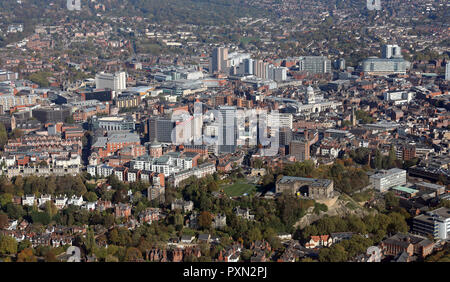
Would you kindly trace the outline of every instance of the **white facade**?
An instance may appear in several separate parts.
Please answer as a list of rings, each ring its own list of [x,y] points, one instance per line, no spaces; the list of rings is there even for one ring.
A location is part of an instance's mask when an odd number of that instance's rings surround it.
[[[216,169],[214,164],[207,163],[205,164],[199,165],[198,167],[179,172],[173,176],[174,182],[174,186],[177,187],[180,183],[182,181],[192,176],[196,176],[197,178],[201,178],[214,173]]]
[[[402,57],[401,52],[401,48],[397,45],[384,45],[382,48],[382,54],[383,58],[387,59],[394,58],[400,58]]]
[[[113,167],[112,167],[105,165],[99,165],[101,166],[97,166],[97,173],[96,171],[97,176],[106,177],[107,177],[112,174],[113,174],[114,170]]]
[[[405,100],[406,102],[410,102],[414,97],[414,92],[398,91],[394,91],[396,92],[386,92],[382,95],[384,95],[384,100],[387,101],[398,101]]]
[[[269,66],[269,76],[268,78],[277,82],[281,82],[286,80],[287,78],[287,68],[283,67],[277,67]]]
[[[292,123],[293,121],[292,114],[286,113],[279,113],[271,112],[271,113],[267,115],[267,126],[276,128],[287,127],[292,130]]]
[[[449,81],[450,79],[450,63],[449,61],[446,65],[445,76],[445,80]]]
[[[171,155],[170,153],[158,158],[154,158],[147,156],[142,156],[135,159],[131,161],[131,168],[139,170],[143,170],[148,171],[162,173],[166,176],[170,176],[181,171],[192,168],[193,166],[192,159],[181,156],[177,157],[176,153]]]
[[[81,156],[77,154],[75,154],[70,157],[66,158],[56,158],[54,161],[54,166],[63,167],[67,167],[75,165],[80,166],[81,164]]]
[[[405,185],[406,183],[406,171],[401,169],[396,168],[392,168],[392,169],[386,171],[382,171],[379,173],[370,176],[370,182],[378,192],[386,192],[390,187]]]
[[[95,78],[96,84],[96,89],[102,89],[109,88],[115,91],[121,91],[126,89],[126,73],[124,72],[118,72],[113,74],[101,72],[102,73],[97,74]]]
[[[96,172],[97,169],[96,166],[92,165],[88,165],[87,168],[87,170],[88,174],[94,177],[95,177],[97,173]]]
[[[35,201],[35,196],[33,195],[26,195],[22,197],[22,205],[24,205],[33,206]]]
[[[83,203],[83,198],[82,196],[78,197],[74,195],[67,201],[68,206],[69,205],[81,206]]]
[[[38,200],[38,205],[41,206],[45,204],[46,202],[51,201],[51,196],[49,195],[41,195],[39,199]]]
[[[69,199],[65,196],[61,196],[63,197],[57,197],[55,200],[55,206],[59,209],[61,209],[65,207],[68,200]]]

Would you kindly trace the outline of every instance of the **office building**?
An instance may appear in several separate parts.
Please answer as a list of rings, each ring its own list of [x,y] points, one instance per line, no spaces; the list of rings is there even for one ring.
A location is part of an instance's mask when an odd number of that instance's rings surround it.
[[[398,186],[405,185],[406,183],[406,171],[401,169],[395,168],[393,168],[389,170],[383,170],[378,173],[371,176],[370,177],[370,183],[374,186],[375,190],[376,190],[383,193],[384,192],[393,187]]]
[[[269,69],[269,63],[262,60],[254,60],[253,63],[253,74],[257,77],[263,79],[268,79]]]
[[[341,58],[337,59],[334,63],[334,67],[339,70],[345,70],[346,64],[346,63],[345,59]]]
[[[175,127],[175,121],[174,123],[171,119],[161,118],[150,118],[148,121],[149,141],[151,142],[158,141],[156,142],[167,143],[172,143],[172,132]]]
[[[69,107],[61,106],[51,106],[47,107],[43,107],[32,110],[32,114],[34,118],[35,118],[42,123],[55,122],[65,122],[67,118],[71,115],[71,110]]]
[[[116,91],[121,91],[126,89],[126,73],[124,72],[119,72],[113,73],[115,74],[101,72],[101,73],[97,74],[95,78],[96,85],[96,89],[110,89]]]
[[[413,225],[412,232],[418,234],[426,236],[430,235],[437,239],[446,240],[450,238],[450,208],[442,207],[435,210],[427,212],[424,214],[414,217],[413,221]]]
[[[94,131],[99,129],[103,129],[107,131],[134,131],[135,129],[135,123],[132,117],[133,116],[121,116],[101,117],[93,116],[91,119],[90,124],[91,130]]]
[[[141,97],[139,94],[135,93],[123,93],[115,98],[114,101],[115,106],[119,108],[119,109],[126,108],[135,108],[139,106],[141,101]]]
[[[323,56],[306,56],[304,57],[300,57],[299,63],[300,67],[300,70],[303,71],[308,72],[312,74],[323,73],[331,73],[331,62],[327,57]]]
[[[244,67],[244,74],[250,74],[250,75],[254,74],[254,68],[253,70],[254,60],[252,59],[245,59],[243,63]]]
[[[292,140],[293,138],[293,133],[291,128],[285,127],[281,127],[279,131],[279,145],[282,146],[288,146]]]
[[[283,67],[271,67],[273,68],[269,68],[269,73],[272,75],[268,78],[277,82],[281,82],[286,80],[287,78],[287,68]]]
[[[363,72],[369,75],[379,75],[402,74],[406,74],[406,70],[410,68],[410,63],[402,58],[401,52],[401,48],[397,45],[384,45],[382,48],[382,58],[372,57],[365,59],[362,63],[362,68]]]
[[[410,67],[410,63],[406,61],[402,58],[394,58],[388,59],[372,57],[370,58],[366,59],[362,62],[363,72],[369,75],[378,75],[401,74],[406,74],[407,69]]]
[[[290,155],[295,157],[296,161],[302,161],[309,160],[310,158],[310,150],[309,141],[305,139],[300,139],[296,140],[292,140],[290,143],[289,151],[290,149]]]
[[[402,58],[401,52],[401,48],[397,45],[384,45],[382,48],[382,58],[386,59],[395,58]]]
[[[279,127],[277,128],[286,127],[292,129],[293,125],[293,115],[289,113],[282,113],[272,112],[267,115],[267,125],[270,127]]]
[[[219,137],[219,143],[218,145],[219,153],[234,153],[236,150],[236,141],[238,137],[237,132],[236,107],[232,106],[220,106],[219,109],[221,120],[219,120],[219,131],[218,129]]]
[[[218,73],[225,72],[228,67],[228,48],[219,47],[214,49],[212,53],[211,64],[211,73]]]

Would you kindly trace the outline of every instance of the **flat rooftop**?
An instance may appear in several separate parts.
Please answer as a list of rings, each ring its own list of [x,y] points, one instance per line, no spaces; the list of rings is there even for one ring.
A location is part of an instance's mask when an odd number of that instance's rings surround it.
[[[403,192],[410,194],[413,194],[418,192],[418,190],[406,187],[400,186],[396,186],[391,189]]]

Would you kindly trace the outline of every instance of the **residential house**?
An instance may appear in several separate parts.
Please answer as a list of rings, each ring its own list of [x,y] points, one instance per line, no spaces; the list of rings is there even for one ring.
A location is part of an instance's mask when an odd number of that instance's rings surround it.
[[[83,198],[82,196],[78,197],[75,195],[73,195],[67,202],[68,206],[69,205],[81,206],[83,203]]]
[[[115,216],[118,217],[123,217],[128,218],[131,214],[131,206],[127,204],[119,203],[120,204],[116,204],[115,209]]]
[[[59,196],[55,198],[55,206],[59,209],[63,209],[65,207],[68,200],[68,199],[65,194],[64,196]]]
[[[310,240],[304,245],[306,246],[304,247],[309,248],[326,247],[331,246],[333,242],[332,238],[328,235],[320,235],[318,236],[311,236]]]
[[[192,243],[195,238],[195,236],[191,235],[185,235],[181,236],[181,243],[188,244]]]
[[[209,243],[210,241],[211,235],[209,234],[199,234],[198,237],[198,242],[200,243],[204,242],[205,243]]]
[[[236,207],[234,210],[236,216],[249,220],[253,220],[255,216],[250,214],[250,209],[247,208],[243,209],[239,207]]]
[[[193,202],[191,201],[185,201],[181,199],[177,199],[173,201],[171,205],[171,210],[180,209],[184,212],[189,212],[193,210]]]
[[[22,197],[22,205],[24,205],[33,206],[35,201],[35,196],[33,195],[26,195]]]

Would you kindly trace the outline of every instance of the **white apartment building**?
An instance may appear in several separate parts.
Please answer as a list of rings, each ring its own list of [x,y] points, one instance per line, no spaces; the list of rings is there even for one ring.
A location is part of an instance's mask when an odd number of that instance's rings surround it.
[[[96,170],[95,174],[92,174],[93,170],[91,166],[88,166],[88,172],[93,176],[107,177],[112,174],[113,174],[114,170],[113,167],[108,166],[104,164],[101,165],[97,166],[95,166]]]
[[[131,161],[131,168],[139,170],[143,170],[148,171],[162,173],[166,176],[169,176],[181,171],[192,168],[192,159],[188,157],[180,155],[180,153],[174,152],[170,152],[158,158],[153,158],[147,155],[141,156]]]
[[[370,177],[370,182],[378,192],[385,192],[390,188],[397,186],[405,185],[406,183],[406,171],[401,169],[395,168],[393,168],[389,170],[383,170],[378,173],[371,176]]]
[[[199,166],[192,169],[185,170],[180,172],[173,175],[174,186],[177,187],[180,183],[182,181],[192,176],[196,176],[197,178],[201,178],[214,173],[216,170],[215,165],[210,163],[204,163],[206,164],[199,165]]]

